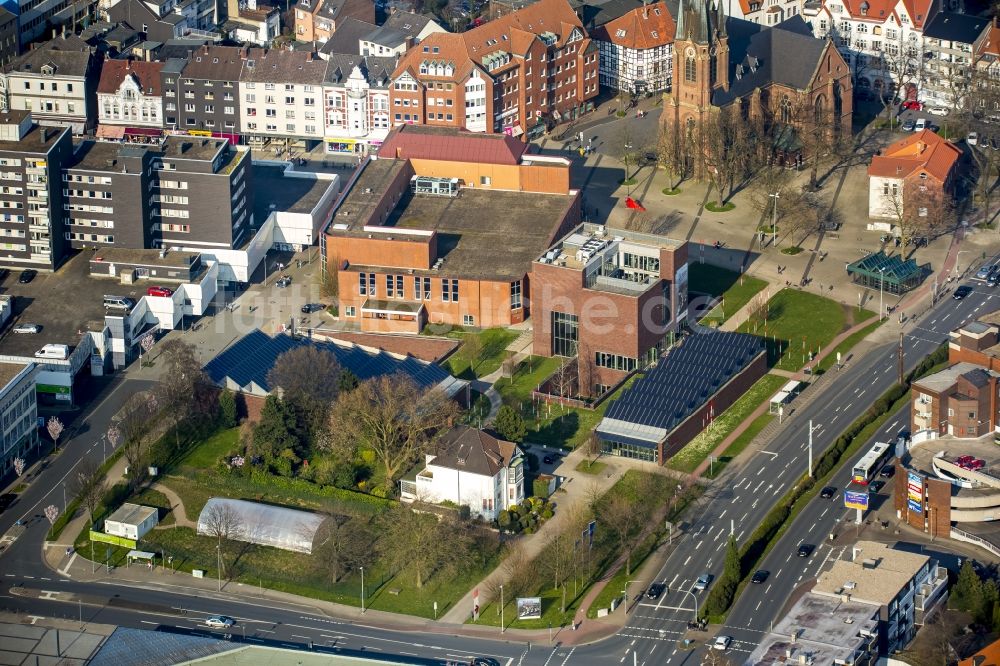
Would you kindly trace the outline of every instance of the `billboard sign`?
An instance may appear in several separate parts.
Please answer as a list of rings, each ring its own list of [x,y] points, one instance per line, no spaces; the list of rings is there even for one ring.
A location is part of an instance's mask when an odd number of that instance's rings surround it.
[[[857,509],[863,511],[867,511],[869,504],[869,493],[866,491],[858,491],[846,490],[844,493],[844,507],[850,509]]]
[[[907,506],[909,511],[922,514],[923,510],[923,476],[913,472],[908,472],[907,477]]]
[[[528,597],[524,598],[516,598],[517,617],[519,620],[532,619],[541,619],[542,615],[542,601],[540,597]]]

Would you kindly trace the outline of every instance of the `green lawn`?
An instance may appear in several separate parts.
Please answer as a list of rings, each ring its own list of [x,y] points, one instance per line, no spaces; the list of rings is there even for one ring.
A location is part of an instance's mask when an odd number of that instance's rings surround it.
[[[627,581],[635,581],[629,586],[628,593],[633,597],[637,594],[643,593],[653,581],[649,580],[635,580],[636,573],[644,562],[660,542],[661,534],[653,533],[648,536],[636,550],[633,556],[633,572],[627,575],[624,566],[617,571],[595,598],[587,612],[588,617],[592,619],[596,618],[598,609],[609,608],[613,600],[624,596],[625,585]],[[619,606],[614,613],[623,613]]]
[[[841,355],[842,361],[846,362],[850,350],[858,343],[878,328],[884,321],[875,321],[847,337],[828,355],[817,364],[816,373],[820,374],[827,371],[836,364],[837,356],[838,351]],[[862,316],[860,320],[856,317],[856,321],[862,321],[875,316],[875,314],[863,309],[861,313],[867,313],[867,316]]]
[[[576,465],[575,470],[585,474],[599,475],[606,468],[606,464],[595,460],[585,459]]]
[[[159,525],[164,526],[172,525],[175,521],[175,517],[171,511],[171,505],[167,497],[162,493],[158,491],[150,489],[146,489],[135,495],[130,500],[131,502],[147,506],[155,507],[159,509]]]
[[[217,464],[222,456],[232,453],[237,447],[239,440],[239,428],[232,428],[219,431],[204,442],[192,448],[180,461],[181,465],[197,469],[211,469]]]
[[[716,418],[711,425],[693,439],[668,461],[667,466],[678,471],[690,473],[731,433],[762,403],[770,399],[788,379],[775,375],[766,375],[760,379],[732,405]]]
[[[842,305],[828,298],[793,289],[782,289],[768,301],[766,321],[758,319],[748,320],[738,328],[740,332],[766,335],[770,364],[780,369],[796,371],[803,367],[809,359],[810,352],[817,353],[828,345],[845,327],[846,315]]]
[[[768,285],[766,281],[708,264],[692,263],[689,267],[689,291],[708,295],[720,300],[719,304],[703,318],[703,322],[713,321],[720,324],[748,303],[753,297]]]
[[[516,332],[501,328],[491,328],[472,333],[464,333],[461,337],[463,343],[442,365],[452,375],[466,379],[473,379],[487,375],[499,369],[504,358],[506,347],[518,336]]]

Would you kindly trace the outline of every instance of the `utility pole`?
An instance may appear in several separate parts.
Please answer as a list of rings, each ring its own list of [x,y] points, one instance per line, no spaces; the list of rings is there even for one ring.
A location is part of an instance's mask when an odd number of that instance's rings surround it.
[[[772,245],[776,247],[776,238],[777,230],[776,219],[778,199],[780,198],[780,192],[775,192],[768,195],[773,198],[772,219]]]

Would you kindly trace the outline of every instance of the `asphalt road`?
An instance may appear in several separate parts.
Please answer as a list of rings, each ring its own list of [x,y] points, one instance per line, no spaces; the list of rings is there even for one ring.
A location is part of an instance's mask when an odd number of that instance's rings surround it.
[[[694,617],[696,600],[700,604],[706,595],[690,592],[699,574],[710,573],[716,579],[722,572],[726,542],[731,531],[741,544],[795,480],[807,471],[809,419],[814,420],[813,451],[814,461],[833,443],[837,436],[895,382],[898,374],[897,345],[889,344],[873,350],[856,362],[848,362],[824,392],[789,419],[767,450],[758,452],[746,464],[728,470],[712,486],[697,518],[654,579],[667,584],[670,591],[655,601],[641,599],[622,631],[613,639],[576,650],[580,663],[614,663],[631,661],[639,666],[657,664],[698,664],[704,652],[704,643],[696,650],[684,650],[677,642],[685,636],[705,642],[704,634],[688,633],[687,622]],[[734,660],[747,656],[791,592],[791,585],[805,569],[781,571],[780,560],[786,558],[792,538],[819,543],[831,529],[800,516],[772,557],[778,558],[778,564],[766,563],[775,572],[762,589],[751,585],[734,609],[730,625],[717,632],[735,637],[730,653]],[[975,291],[961,302],[946,296],[920,320],[907,327],[904,342],[905,368],[907,372],[945,340],[949,332],[967,320],[1000,307],[1000,292],[974,280]],[[814,573],[820,560],[814,555],[796,563]],[[654,581],[642,580],[630,585],[629,596],[633,597]],[[833,508],[822,519],[832,522],[842,514]],[[904,420],[898,419],[896,430],[907,428]]]
[[[693,594],[688,592],[697,576],[706,571],[718,576],[722,568],[726,539],[731,530],[742,541],[806,468],[808,420],[815,419],[814,455],[816,459],[846,427],[897,379],[896,345],[885,345],[841,370],[823,393],[788,420],[771,446],[740,466],[731,466],[712,488],[656,579],[669,584],[669,592],[655,602],[640,600],[623,629],[612,639],[577,647],[535,645],[426,633],[415,635],[322,616],[305,607],[291,607],[266,599],[251,601],[226,594],[191,596],[182,590],[157,586],[129,587],[112,582],[82,583],[59,578],[42,565],[38,556],[47,526],[40,510],[60,495],[59,484],[34,483],[19,503],[0,517],[0,530],[22,516],[31,521],[24,535],[3,556],[3,570],[10,584],[116,599],[112,605],[91,606],[92,620],[145,628],[172,627],[184,631],[206,631],[199,620],[209,614],[223,613],[237,618],[250,638],[281,643],[368,650],[418,659],[455,660],[473,655],[492,656],[502,663],[554,666],[619,663],[651,664],[699,664],[703,650],[682,650],[677,646],[695,612]],[[781,563],[796,539],[822,541],[815,536],[830,532],[825,523],[842,515],[828,502],[822,507],[816,502],[820,517],[812,525],[812,506],[801,515],[771,557],[779,558],[769,585],[752,587],[733,609],[730,625],[720,630],[737,638],[730,650],[735,660],[748,654],[803,572],[814,573],[823,551],[801,561]],[[950,330],[973,317],[1000,307],[1000,293],[980,284],[964,302],[946,298],[906,332],[906,369],[910,369],[944,340]],[[86,616],[89,608],[69,597],[63,603],[12,596],[6,588],[0,597],[0,607],[28,610],[40,615]],[[79,436],[52,463],[44,478],[62,480],[80,455],[101,456],[98,436]],[[86,418],[92,432],[101,433],[120,399],[103,399]],[[629,586],[630,597],[640,593],[651,581],[636,581]],[[138,389],[130,381],[107,396]]]

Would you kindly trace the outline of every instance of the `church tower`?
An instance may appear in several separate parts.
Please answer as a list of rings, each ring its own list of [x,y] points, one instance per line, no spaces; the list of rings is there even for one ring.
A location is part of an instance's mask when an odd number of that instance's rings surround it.
[[[725,28],[725,17],[720,0],[710,9],[709,0],[680,0],[679,5],[673,53],[673,74],[671,91],[666,94],[662,121],[686,126],[692,121],[699,125],[711,109],[712,92],[718,89],[726,90],[729,86],[728,66],[729,56],[728,41]]]

